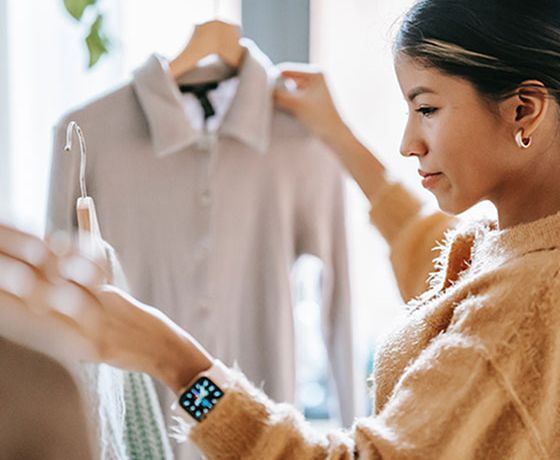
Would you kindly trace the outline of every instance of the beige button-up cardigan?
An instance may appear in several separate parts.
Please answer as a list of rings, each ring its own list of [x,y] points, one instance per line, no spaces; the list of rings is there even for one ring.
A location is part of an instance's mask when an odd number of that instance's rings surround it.
[[[95,200],[103,237],[117,250],[133,295],[146,303],[159,307],[225,363],[238,362],[252,380],[263,383],[266,391],[278,400],[293,402],[295,394],[295,347],[290,276],[294,261],[302,254],[313,254],[324,263],[321,298],[324,340],[339,395],[344,395],[340,411],[344,422],[349,424],[354,416],[351,317],[343,190],[343,170],[329,149],[292,117],[274,108],[272,94],[279,72],[251,41],[244,41],[249,51],[238,74],[238,86],[209,150],[198,147],[201,134],[194,119],[190,118],[176,83],[170,78],[164,59],[152,55],[135,73],[131,82],[65,115],[56,128],[47,221],[48,233],[58,230],[70,231],[75,225],[75,200],[79,196],[78,179],[79,155],[63,151],[67,121],[76,120],[84,131],[88,147],[87,190]],[[200,70],[199,77],[209,77],[210,70]]]

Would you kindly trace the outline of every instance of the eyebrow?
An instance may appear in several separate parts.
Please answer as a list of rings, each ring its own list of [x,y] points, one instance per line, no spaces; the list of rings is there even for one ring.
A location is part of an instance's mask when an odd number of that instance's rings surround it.
[[[433,90],[429,88],[420,86],[413,89],[408,93],[408,98],[410,102],[413,102],[416,97],[422,94],[428,93],[431,94],[435,94],[437,93]]]

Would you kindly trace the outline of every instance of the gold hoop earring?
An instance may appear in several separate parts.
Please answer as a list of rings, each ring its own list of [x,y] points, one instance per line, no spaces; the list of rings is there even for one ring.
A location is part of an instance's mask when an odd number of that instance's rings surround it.
[[[527,149],[531,146],[532,142],[532,138],[530,137],[527,138],[523,137],[523,129],[521,129],[516,133],[515,138],[515,140],[518,147],[523,149]]]

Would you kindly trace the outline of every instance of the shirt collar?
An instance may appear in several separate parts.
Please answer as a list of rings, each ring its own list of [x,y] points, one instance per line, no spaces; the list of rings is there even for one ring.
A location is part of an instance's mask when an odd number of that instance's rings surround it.
[[[273,91],[278,72],[271,62],[251,40],[243,38],[242,45],[248,50],[238,73],[239,82],[237,91],[219,129],[219,134],[234,137],[260,153],[266,153],[269,147],[273,104]],[[157,155],[162,156],[173,153],[188,147],[197,141],[199,134],[193,127],[183,108],[180,91],[168,71],[168,64],[165,58],[152,54],[145,64],[135,71],[132,84],[148,122],[152,144]]]

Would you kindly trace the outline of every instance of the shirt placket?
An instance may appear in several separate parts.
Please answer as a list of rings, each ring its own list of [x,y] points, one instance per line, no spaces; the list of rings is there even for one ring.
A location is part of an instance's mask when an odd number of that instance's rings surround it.
[[[215,194],[214,173],[218,156],[218,145],[216,133],[208,131],[207,121],[205,121],[202,135],[199,144],[202,155],[202,163],[197,200],[199,209],[199,227],[200,231],[196,247],[196,275],[195,285],[197,289],[197,297],[195,301],[196,317],[200,320],[197,328],[201,333],[200,338],[211,353],[215,353],[217,346],[217,333],[213,319],[216,315],[215,291],[213,287],[213,278],[210,265],[213,246],[212,216],[216,207]]]

